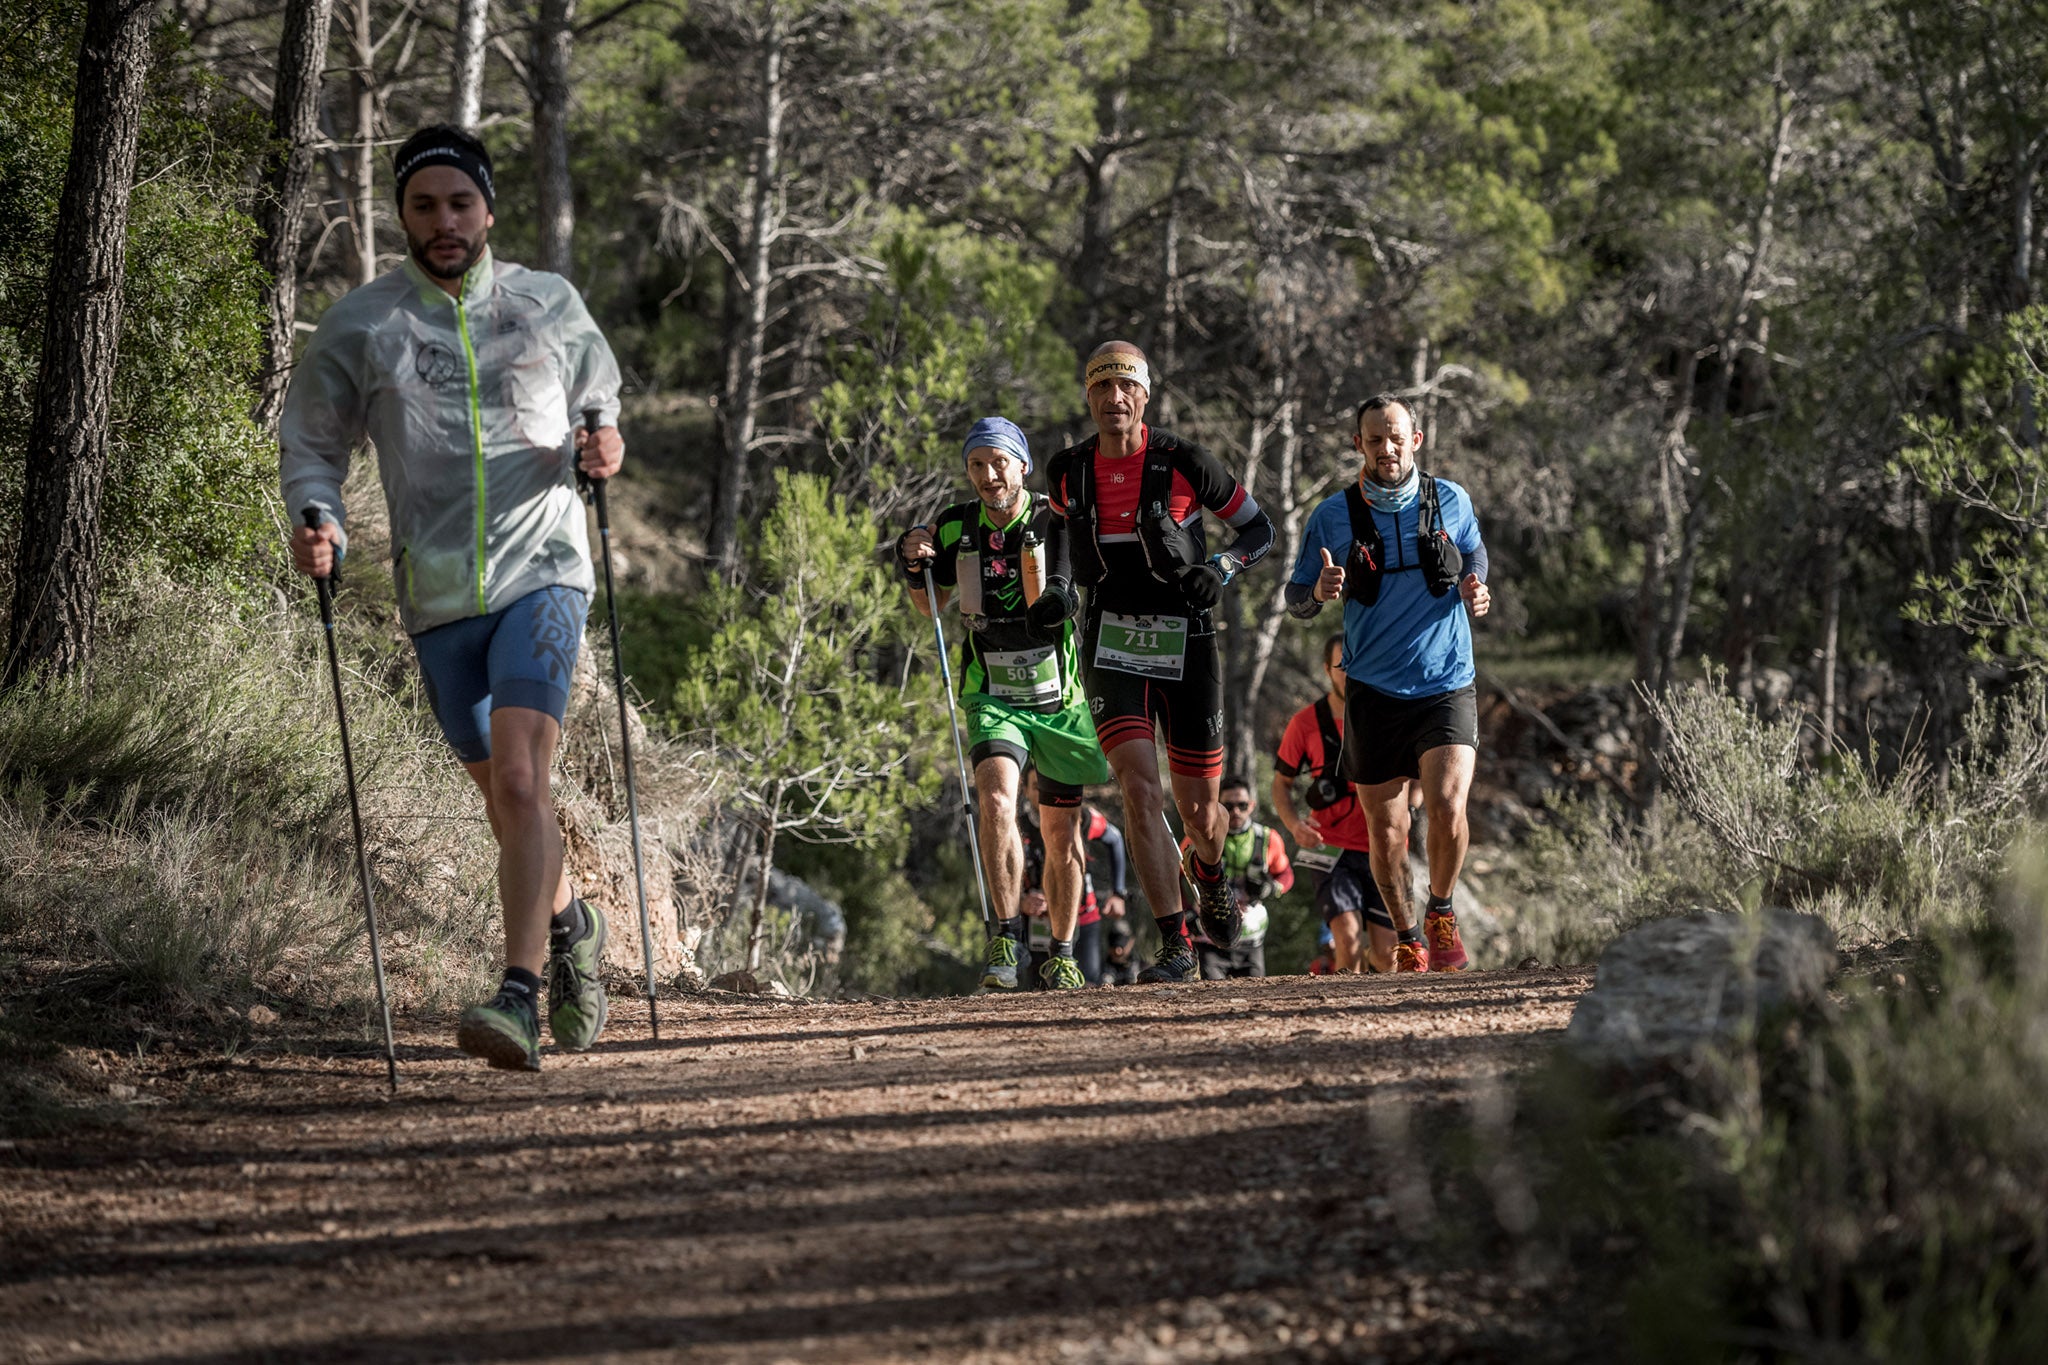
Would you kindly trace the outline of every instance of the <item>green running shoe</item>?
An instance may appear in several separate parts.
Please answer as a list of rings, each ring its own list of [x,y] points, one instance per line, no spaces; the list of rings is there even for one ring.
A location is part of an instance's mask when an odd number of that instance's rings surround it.
[[[990,989],[1013,990],[1019,986],[1019,956],[1016,942],[1006,935],[998,934],[988,939],[984,971],[981,980],[983,986]]]
[[[531,998],[511,985],[503,985],[489,1002],[469,1007],[460,1018],[456,1040],[462,1051],[481,1058],[496,1069],[538,1071],[540,1067],[538,1018]]]
[[[556,1045],[571,1051],[587,1050],[598,1039],[608,1016],[608,1000],[599,976],[608,925],[602,912],[585,902],[579,902],[585,920],[582,936],[572,939],[564,932],[550,928],[550,956],[546,969],[550,1032]]]
[[[1039,968],[1040,981],[1046,988],[1054,990],[1072,990],[1085,988],[1087,983],[1076,961],[1070,957],[1051,956]]]

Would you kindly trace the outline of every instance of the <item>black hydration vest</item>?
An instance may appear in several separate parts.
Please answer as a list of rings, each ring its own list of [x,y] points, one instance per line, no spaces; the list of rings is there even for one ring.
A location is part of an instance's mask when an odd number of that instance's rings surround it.
[[[1148,569],[1157,581],[1177,585],[1180,570],[1203,560],[1194,533],[1173,519],[1170,506],[1174,454],[1181,444],[1172,434],[1153,430],[1144,453],[1136,530]],[[1100,539],[1099,501],[1095,486],[1097,443],[1075,448],[1081,453],[1069,496],[1086,515],[1089,535],[1072,537],[1071,553],[1078,582],[1099,583],[1106,572]]]
[[[1463,556],[1442,528],[1438,480],[1425,474],[1421,481],[1415,563],[1386,567],[1385,547],[1370,508],[1354,481],[1345,493],[1353,544],[1345,566],[1345,596],[1368,608],[1378,601],[1383,573],[1420,569],[1430,595],[1441,598],[1457,585],[1463,566]]]
[[[1336,805],[1352,795],[1351,788],[1340,776],[1342,742],[1327,695],[1317,700],[1314,707],[1320,734],[1322,761],[1315,777],[1306,790],[1306,803],[1312,811],[1320,811]]]

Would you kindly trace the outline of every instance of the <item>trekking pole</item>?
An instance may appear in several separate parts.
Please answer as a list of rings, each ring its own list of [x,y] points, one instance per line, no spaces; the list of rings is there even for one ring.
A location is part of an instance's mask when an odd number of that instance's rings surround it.
[[[398,1086],[395,1050],[370,871],[363,834],[349,729],[344,706],[331,593],[339,578],[340,564],[337,555],[328,575],[314,578],[326,644],[342,748],[356,854],[365,907],[376,988],[384,1032],[389,1085],[394,1094]],[[308,507],[302,511],[306,527],[317,532],[321,516],[316,508]]]
[[[977,817],[974,804],[974,791],[970,778],[939,607],[929,565],[923,569],[924,586],[933,626],[962,789],[962,807],[968,830],[979,898],[985,925],[992,930],[998,923],[992,911],[979,845]]]
[[[578,480],[592,493],[598,520],[604,569],[615,684],[621,719],[621,741],[633,855],[652,1038],[659,1042],[658,1008],[649,914],[646,893],[633,761],[630,745],[629,712],[619,645],[619,629],[611,558],[606,479],[586,476],[578,469]],[[600,415],[596,408],[584,411],[585,429],[594,440]]]

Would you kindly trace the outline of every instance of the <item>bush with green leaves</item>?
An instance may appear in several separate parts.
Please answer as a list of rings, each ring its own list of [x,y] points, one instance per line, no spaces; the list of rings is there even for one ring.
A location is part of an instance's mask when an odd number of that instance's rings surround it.
[[[1518,852],[1512,871],[1517,912],[1505,925],[1508,961],[1531,954],[1547,961],[1589,961],[1611,938],[1645,920],[1702,906],[1734,910],[1772,904],[1819,913],[1851,944],[1982,923],[2006,873],[2006,850],[2048,799],[2048,679],[2029,678],[2000,698],[1979,697],[1965,720],[1964,739],[1940,782],[1926,756],[1909,755],[1889,771],[1872,755],[1844,754],[1820,768],[1803,761],[1801,727],[1794,721],[1767,721],[1710,677],[1651,703],[1670,740],[1666,764],[1674,810],[1662,810],[1647,827],[1600,797],[1561,804]]]
[[[1542,1154],[1550,1232],[1579,1265],[1614,1264],[1613,1293],[1632,1358],[1666,1361],[1807,1360],[1914,1362],[2034,1362],[2048,1352],[2048,1145],[2048,1050],[2041,1045],[2041,1021],[2048,1016],[2048,864],[2035,833],[1997,914],[1966,932],[1943,932],[1906,955],[1880,957],[1850,976],[1823,1014],[1767,1023],[1709,1058],[1684,1087],[1616,1093],[1566,1059],[1535,1083],[1529,1141]]]
[[[935,772],[912,761],[930,744],[930,721],[941,704],[931,674],[910,670],[907,646],[919,634],[902,589],[877,554],[876,527],[867,514],[831,492],[823,477],[778,471],[775,500],[750,547],[750,574],[742,585],[715,590],[706,612],[717,625],[697,667],[676,688],[674,708],[680,727],[706,736],[718,755],[722,787],[751,831],[758,869],[773,864],[778,840],[899,848],[909,809],[931,799]],[[761,871],[752,890],[734,897],[750,921],[749,967],[758,965],[765,936],[766,877]]]
[[[1907,618],[1923,623],[1955,626],[1971,634],[1978,658],[2012,660],[2032,667],[2048,662],[2048,627],[2039,616],[2038,605],[2048,593],[2048,484],[2043,481],[2043,425],[2048,413],[2048,305],[2038,305],[2008,316],[2000,342],[1980,349],[1963,372],[1961,423],[1937,416],[1910,417],[1906,422],[1914,443],[1901,452],[1895,467],[1918,481],[1931,497],[1960,505],[1971,519],[1968,550],[1947,575],[1920,574]]]
[[[250,173],[267,133],[253,110],[195,64],[180,61],[181,32],[169,25],[160,32],[141,127],[137,184],[131,199],[122,326],[102,523],[106,562],[113,574],[152,570],[225,589],[242,582],[250,551],[276,526],[275,449],[247,416],[252,400],[248,379],[261,357],[260,272],[254,260]],[[0,453],[0,571],[11,569],[26,453],[19,444],[29,428],[42,337],[45,279],[69,149],[71,101],[82,5],[43,7],[8,38],[36,59],[8,62],[9,78],[0,85]]]

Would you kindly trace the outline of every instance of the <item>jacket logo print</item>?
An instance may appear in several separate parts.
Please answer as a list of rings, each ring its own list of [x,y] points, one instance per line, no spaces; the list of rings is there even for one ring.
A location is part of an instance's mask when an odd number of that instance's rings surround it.
[[[459,372],[458,356],[448,347],[437,341],[429,341],[420,347],[415,359],[415,370],[419,378],[430,386],[438,388],[454,380]]]

